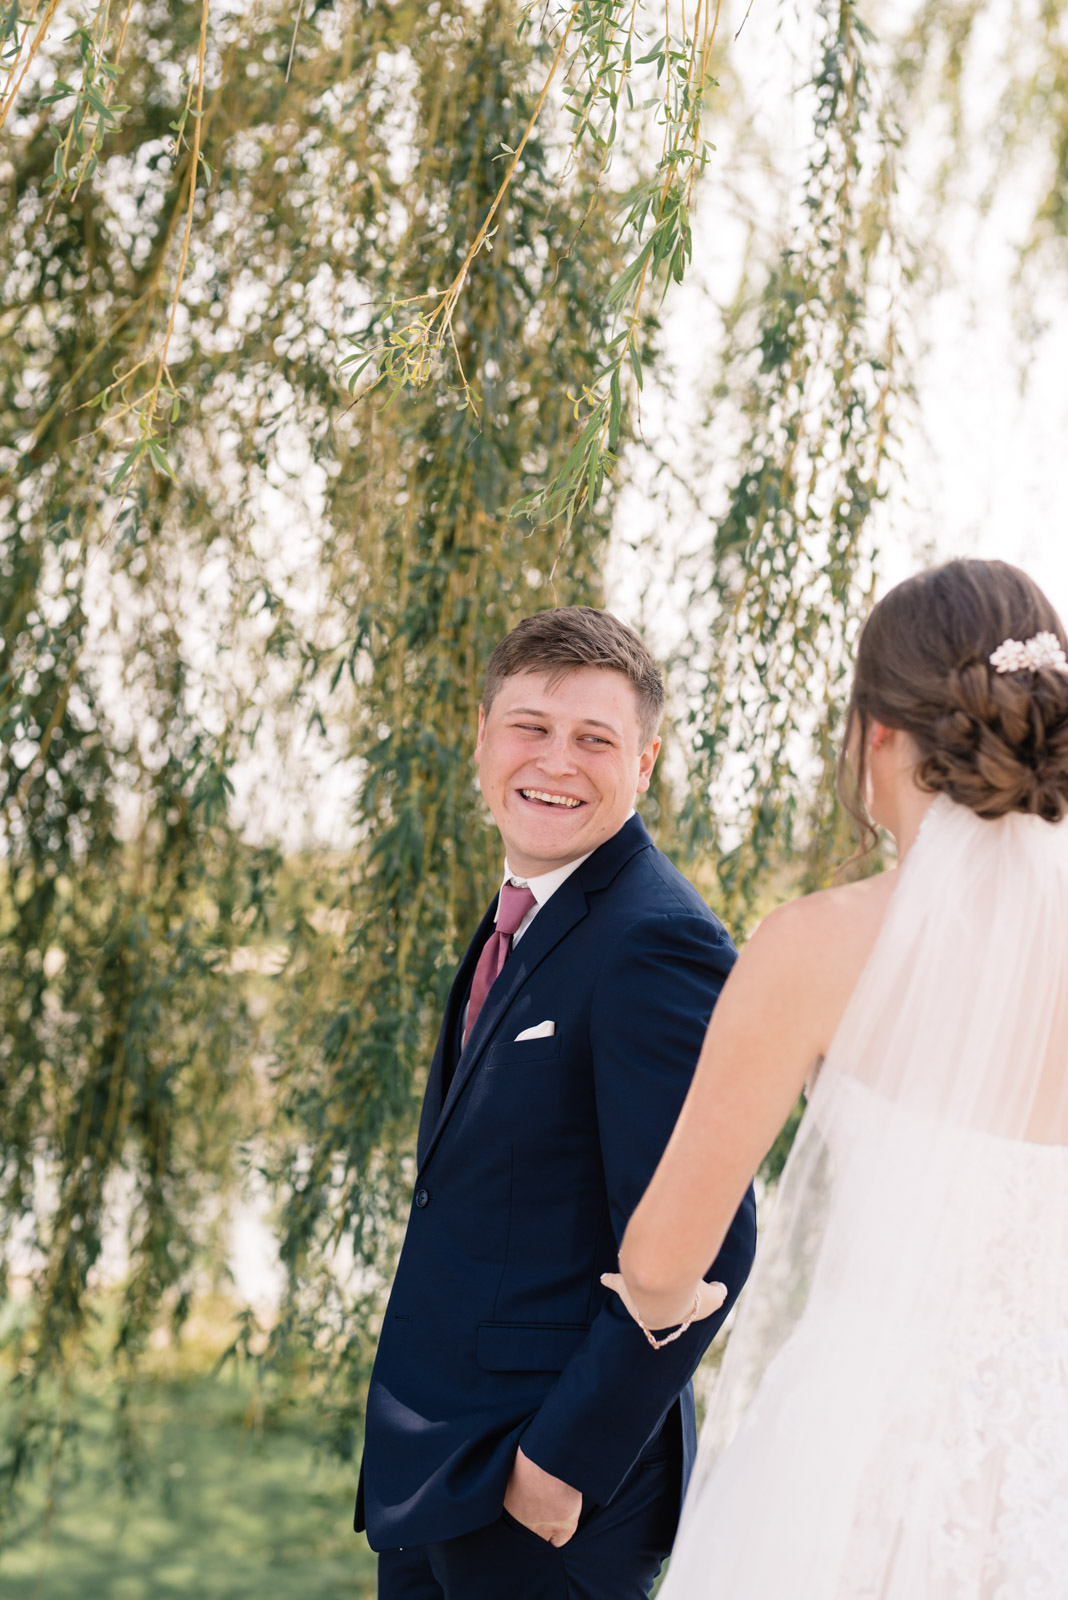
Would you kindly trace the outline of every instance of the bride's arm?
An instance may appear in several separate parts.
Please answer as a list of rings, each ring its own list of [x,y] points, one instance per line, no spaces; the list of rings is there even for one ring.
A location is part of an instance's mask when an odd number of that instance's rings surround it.
[[[663,1329],[690,1317],[700,1279],[716,1256],[748,1185],[795,1102],[818,1056],[825,1050],[843,1004],[842,962],[834,959],[839,923],[822,895],[781,907],[762,923],[737,962],[715,1008],[692,1084],[671,1138],[647,1190],[627,1226],[620,1253],[621,1285],[611,1282],[648,1328]],[[713,1297],[708,1295],[698,1314],[711,1314]]]

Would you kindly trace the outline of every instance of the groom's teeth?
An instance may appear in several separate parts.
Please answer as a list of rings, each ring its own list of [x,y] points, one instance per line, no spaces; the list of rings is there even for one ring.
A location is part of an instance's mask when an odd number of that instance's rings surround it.
[[[538,800],[550,804],[562,806],[566,808],[574,808],[582,804],[580,800],[564,796],[551,794],[531,789],[525,789],[520,791],[525,798]]]

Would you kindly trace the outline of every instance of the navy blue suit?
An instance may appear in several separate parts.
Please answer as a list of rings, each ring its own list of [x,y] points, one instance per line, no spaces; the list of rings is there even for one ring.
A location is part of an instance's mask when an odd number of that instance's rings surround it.
[[[610,1506],[643,1461],[675,1457],[674,1512],[697,1444],[691,1375],[745,1281],[755,1248],[755,1208],[750,1190],[709,1273],[729,1288],[723,1309],[656,1352],[599,1278],[615,1268],[622,1233],[662,1154],[691,1080],[711,1010],[737,954],[724,928],[633,817],[573,873],[539,912],[503,967],[461,1052],[459,1027],[477,958],[493,927],[495,902],[486,913],[455,978],[430,1073],[420,1125],[412,1209],[370,1384],[356,1521],[376,1550],[433,1546],[497,1523],[516,1448],[583,1493],[583,1520]],[[516,1042],[517,1033],[549,1019],[555,1036]]]

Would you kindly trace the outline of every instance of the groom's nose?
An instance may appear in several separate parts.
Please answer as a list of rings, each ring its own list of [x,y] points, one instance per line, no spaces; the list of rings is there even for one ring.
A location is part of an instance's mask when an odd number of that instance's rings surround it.
[[[553,736],[551,743],[540,752],[539,764],[547,775],[562,776],[576,771],[575,754],[570,740],[566,733],[558,733]]]

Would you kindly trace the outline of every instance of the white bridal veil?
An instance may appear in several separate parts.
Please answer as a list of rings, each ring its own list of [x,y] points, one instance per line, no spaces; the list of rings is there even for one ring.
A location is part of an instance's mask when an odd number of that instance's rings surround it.
[[[663,1600],[1065,1600],[1068,1595],[1068,827],[1017,814],[990,822],[939,796],[899,876],[886,920],[814,1086],[713,1396]]]

